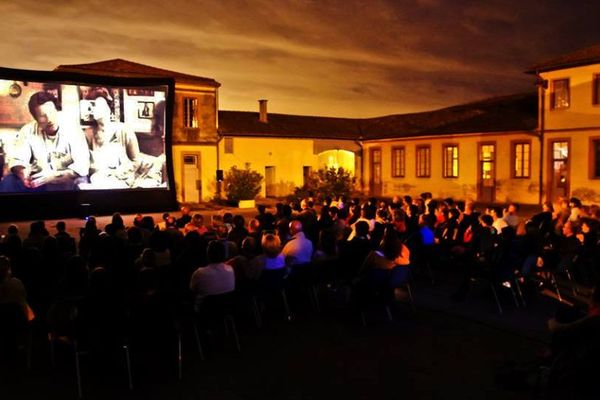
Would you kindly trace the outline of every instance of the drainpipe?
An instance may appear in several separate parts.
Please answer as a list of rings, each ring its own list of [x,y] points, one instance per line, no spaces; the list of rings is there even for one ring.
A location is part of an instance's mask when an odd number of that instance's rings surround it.
[[[223,136],[220,130],[221,129],[217,129],[217,140],[215,145],[216,149],[216,170],[220,170],[220,156],[219,145],[223,138]],[[222,182],[218,180],[216,182],[216,186],[217,194],[216,192],[217,199],[221,199],[222,186]]]
[[[359,128],[359,135],[358,139],[354,141],[360,148],[359,153],[361,158],[360,173],[360,182],[361,192],[364,192],[364,175],[365,167],[364,169],[365,161],[364,157],[363,138],[362,133],[359,125],[358,130]]]
[[[536,71],[536,85],[538,88],[538,138],[540,142],[539,178],[539,196],[538,200],[539,204],[542,204],[544,196],[544,181],[543,183],[544,175],[544,152],[545,112],[545,92],[548,82],[541,77],[538,71]]]

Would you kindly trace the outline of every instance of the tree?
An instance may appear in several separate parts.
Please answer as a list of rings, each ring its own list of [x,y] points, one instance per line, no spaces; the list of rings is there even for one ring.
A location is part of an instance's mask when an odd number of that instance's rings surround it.
[[[342,168],[337,169],[333,168],[325,168],[311,173],[303,187],[297,187],[294,192],[295,198],[315,197],[321,200],[328,196],[336,198],[342,195],[348,197],[353,192],[354,188],[355,178],[347,171]]]
[[[248,200],[253,200],[260,193],[263,176],[259,173],[248,168],[244,169],[238,169],[237,166],[233,166],[230,170],[226,172],[225,179],[226,184],[225,189],[227,199],[231,201]]]

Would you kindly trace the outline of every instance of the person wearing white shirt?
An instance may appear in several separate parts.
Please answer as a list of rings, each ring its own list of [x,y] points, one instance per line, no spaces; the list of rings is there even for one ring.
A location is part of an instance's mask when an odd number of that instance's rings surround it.
[[[286,263],[288,266],[294,265],[305,264],[311,262],[313,250],[313,243],[304,236],[302,224],[299,220],[295,220],[290,223],[290,232],[292,236],[291,240],[288,241],[282,250],[281,254],[285,257]]]
[[[209,263],[207,266],[198,268],[192,275],[190,283],[190,288],[196,297],[196,303],[200,304],[205,296],[217,295],[231,292],[235,290],[235,277],[233,268],[225,263],[226,257],[226,250],[224,242],[215,240],[209,243],[207,250],[207,258]]]

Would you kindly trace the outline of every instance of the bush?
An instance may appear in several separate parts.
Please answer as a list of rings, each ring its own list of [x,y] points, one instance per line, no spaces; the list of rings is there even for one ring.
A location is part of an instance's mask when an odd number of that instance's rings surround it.
[[[225,174],[225,190],[227,199],[231,201],[248,200],[253,200],[260,193],[263,176],[259,173],[248,168],[244,169],[238,169],[235,165]]]
[[[328,196],[336,198],[342,195],[349,197],[354,189],[355,178],[348,172],[341,168],[330,168],[328,169],[321,169],[311,173],[303,187],[297,187],[294,192],[294,196],[297,199],[308,197],[314,197],[320,201]]]

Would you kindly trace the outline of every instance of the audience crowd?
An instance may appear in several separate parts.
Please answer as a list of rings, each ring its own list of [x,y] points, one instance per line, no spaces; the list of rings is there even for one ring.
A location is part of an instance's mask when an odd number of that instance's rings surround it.
[[[504,208],[493,206],[478,210],[472,202],[434,199],[425,192],[419,197],[395,197],[390,201],[328,198],[316,207],[309,198],[295,204],[278,203],[273,213],[258,205],[258,214],[251,219],[225,212],[207,219],[183,206],[178,216],[166,212],[158,222],[150,216],[137,215],[132,226],[125,226],[120,214],[114,214],[110,223],[101,229],[93,216],[88,218],[78,237],[71,237],[63,221],[50,228],[42,221],[32,222],[29,232],[22,232],[12,224],[0,242],[0,305],[16,307],[26,321],[42,321],[56,337],[73,333],[62,328],[75,318],[74,313],[86,323],[105,326],[110,318],[112,326],[138,320],[143,313],[169,314],[188,303],[198,311],[207,297],[237,292],[253,296],[260,291],[264,279],[275,272],[284,280],[299,271],[310,271],[310,281],[332,290],[347,289],[349,304],[360,304],[366,291],[373,290],[370,278],[398,270],[408,283],[414,272],[425,275],[451,264],[462,276],[451,301],[464,301],[473,281],[482,278],[500,290],[522,285],[536,288],[545,287],[560,294],[557,280],[564,279],[575,287],[595,287],[600,277],[599,255],[600,210],[598,206],[584,206],[577,198],[563,199],[556,205],[544,203],[539,213],[522,218],[517,203]],[[579,337],[592,337],[586,329],[597,329],[598,302],[597,293],[588,313],[560,324],[550,324],[558,337],[551,363],[568,359],[571,363],[561,378],[574,379],[571,369],[579,366],[571,355],[576,351]],[[598,336],[590,341],[597,347]]]

